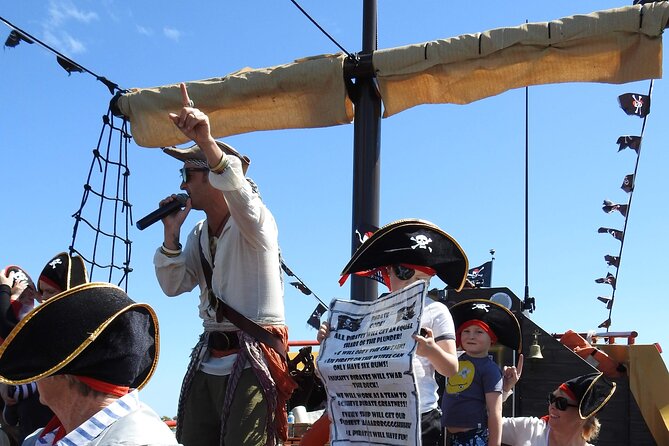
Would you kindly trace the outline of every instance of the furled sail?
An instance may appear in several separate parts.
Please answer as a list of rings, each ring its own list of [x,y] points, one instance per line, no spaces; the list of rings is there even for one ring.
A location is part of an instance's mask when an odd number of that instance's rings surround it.
[[[401,47],[375,51],[372,57],[374,71],[377,77],[386,117],[420,104],[437,103],[465,104],[512,89],[532,85],[569,82],[590,82],[621,83],[661,77],[662,33],[669,20],[669,2],[657,2],[578,15],[548,22],[528,24]],[[352,122],[353,107],[346,90],[343,55],[325,55],[302,59],[290,64],[260,69],[245,69],[224,77],[187,83],[190,95],[197,107],[209,114],[213,134],[217,138],[251,131],[332,126]],[[186,139],[165,116],[181,108],[181,99],[178,84],[159,87],[133,90],[117,99],[117,108],[130,119],[132,133],[138,145],[156,147],[184,143]]]

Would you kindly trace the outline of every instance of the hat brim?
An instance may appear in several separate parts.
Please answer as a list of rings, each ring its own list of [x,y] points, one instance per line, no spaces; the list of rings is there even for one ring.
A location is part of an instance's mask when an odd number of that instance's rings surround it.
[[[479,320],[486,323],[497,336],[497,343],[501,344],[514,350],[521,352],[522,348],[522,341],[520,325],[514,314],[505,307],[492,301],[485,299],[468,299],[460,302],[449,308],[456,330],[464,323],[471,320]]]
[[[157,316],[149,305],[134,302],[118,287],[104,283],[89,283],[72,288],[57,295],[34,309],[21,320],[0,347],[0,381],[9,384],[26,384],[56,374],[65,374],[70,372],[69,366],[86,351],[88,355],[98,339],[114,335],[107,333],[109,327],[129,313],[140,313],[148,323],[146,330],[136,333],[146,341],[149,351],[135,352],[141,355],[149,355],[148,364],[135,374],[126,385],[133,388],[142,388],[149,380],[156,368],[159,354],[159,332]],[[137,346],[131,345],[121,346],[129,352]]]
[[[587,389],[581,398],[578,409],[579,409],[579,415],[582,419],[586,419],[594,415],[604,407],[612,397],[616,389],[616,383],[610,381],[604,377],[603,373],[595,373],[585,376],[592,376],[591,381]]]
[[[379,229],[360,245],[342,272],[342,276],[376,269],[380,267],[403,263],[429,267],[434,269],[438,277],[448,285],[458,291],[462,288],[465,282],[468,268],[468,260],[463,250],[455,239],[432,223],[424,220],[414,219],[407,219],[393,222]],[[431,240],[429,246],[411,242],[419,236],[424,236]]]
[[[174,147],[166,147],[162,149],[164,153],[180,161],[185,162],[189,160],[193,160],[208,161],[205,155],[197,144],[191,146],[183,149],[181,149]],[[222,151],[227,155],[235,156],[241,160],[243,172],[246,173],[251,161],[247,156],[243,155],[231,146],[220,141],[216,141],[217,144]]]

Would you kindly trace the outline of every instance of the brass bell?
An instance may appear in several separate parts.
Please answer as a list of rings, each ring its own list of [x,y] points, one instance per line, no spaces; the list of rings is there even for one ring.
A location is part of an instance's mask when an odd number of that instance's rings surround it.
[[[535,331],[534,334],[534,339],[532,344],[530,345],[528,358],[533,359],[543,359],[543,356],[541,351],[541,347],[538,342],[538,335],[539,333]]]

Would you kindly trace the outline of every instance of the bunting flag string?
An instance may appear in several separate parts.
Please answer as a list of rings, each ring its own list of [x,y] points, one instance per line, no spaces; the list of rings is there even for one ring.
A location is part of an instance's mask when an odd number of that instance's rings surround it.
[[[639,136],[624,135],[619,137],[616,142],[619,146],[618,153],[628,148],[636,152],[636,160],[634,172],[625,176],[620,187],[628,196],[628,202],[620,204],[607,199],[603,201],[602,210],[607,213],[618,211],[624,218],[624,225],[622,230],[604,227],[598,228],[598,233],[608,233],[621,242],[618,255],[605,255],[604,259],[609,267],[616,267],[615,275],[610,272],[604,277],[595,279],[595,283],[608,284],[612,286],[612,293],[610,297],[598,296],[598,300],[606,305],[609,317],[597,327],[604,328],[608,331],[612,321],[612,313],[617,285],[617,281],[624,244],[630,209],[632,201],[640,158],[641,146],[645,129],[647,118],[651,110],[651,96],[653,83],[651,79],[648,94],[630,93],[621,94],[618,98],[619,107],[628,115],[643,118],[642,128]]]
[[[294,281],[290,282],[290,284],[307,296],[312,295],[317,299],[319,303],[312,313],[307,322],[307,325],[319,330],[321,318],[325,312],[329,310],[329,308],[305,283],[287,266],[282,257],[280,259],[280,264],[282,269],[288,276],[297,279]]]
[[[126,92],[122,89],[117,84],[109,80],[105,76],[100,76],[64,55],[50,46],[9,22],[4,18],[0,16],[0,21],[12,29],[3,46],[10,48],[15,48],[22,42],[29,44],[37,43],[38,45],[55,55],[57,63],[70,75],[74,72],[90,74],[106,86],[112,95],[118,92]]]

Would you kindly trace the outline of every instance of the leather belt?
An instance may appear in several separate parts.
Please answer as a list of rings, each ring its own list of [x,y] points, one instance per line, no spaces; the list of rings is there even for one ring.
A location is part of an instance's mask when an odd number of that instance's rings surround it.
[[[208,347],[217,350],[224,351],[239,348],[239,339],[236,331],[222,332],[217,331],[215,332],[209,332]]]

